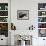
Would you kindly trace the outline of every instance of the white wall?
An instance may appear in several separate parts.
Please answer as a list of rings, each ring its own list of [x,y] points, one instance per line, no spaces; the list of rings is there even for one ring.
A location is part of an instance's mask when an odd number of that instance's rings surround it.
[[[37,19],[39,18],[37,18],[38,14],[38,3],[46,3],[46,0],[11,0],[11,22],[12,22],[16,25],[16,29],[18,30],[15,30],[19,32],[20,29],[21,31],[24,30],[24,31],[28,29],[30,25],[31,27],[32,23],[35,27],[35,30],[36,34],[34,36],[38,35],[38,29],[37,31],[38,23]],[[17,20],[17,10],[29,10],[29,20]],[[37,44],[40,43],[38,44],[42,43],[43,45],[43,40],[40,40],[43,38],[38,38],[37,41],[34,37],[33,40],[33,46],[41,46]],[[26,33],[26,32],[25,31],[25,33]],[[34,33],[33,32],[33,34],[34,34]],[[37,37],[36,36],[36,38],[37,38]]]
[[[26,30],[30,27],[28,26],[35,25],[35,28],[37,24],[34,23],[37,23],[37,2],[30,0],[12,0],[11,3],[11,12],[12,18],[11,16],[12,23],[13,21],[16,26],[16,29],[19,30]],[[29,20],[17,20],[17,10],[29,10]]]

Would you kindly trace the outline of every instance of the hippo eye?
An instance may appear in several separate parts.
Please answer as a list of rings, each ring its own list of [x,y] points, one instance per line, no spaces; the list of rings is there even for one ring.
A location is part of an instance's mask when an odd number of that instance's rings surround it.
[[[2,38],[1,40],[3,40]]]

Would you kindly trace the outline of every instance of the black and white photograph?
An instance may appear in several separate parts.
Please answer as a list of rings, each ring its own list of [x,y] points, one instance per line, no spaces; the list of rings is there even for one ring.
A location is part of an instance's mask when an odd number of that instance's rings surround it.
[[[20,20],[29,20],[29,10],[17,10],[17,19]]]
[[[46,22],[46,17],[38,17],[38,22]]]
[[[46,37],[46,29],[39,29],[39,37]]]
[[[38,10],[46,10],[46,3],[38,3]]]

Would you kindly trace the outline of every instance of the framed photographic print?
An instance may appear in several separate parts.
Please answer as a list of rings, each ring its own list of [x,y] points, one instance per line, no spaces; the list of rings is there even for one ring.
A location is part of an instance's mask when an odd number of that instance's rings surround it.
[[[46,37],[46,29],[39,29],[39,37]]]
[[[29,20],[29,10],[17,10],[17,19],[20,20]]]

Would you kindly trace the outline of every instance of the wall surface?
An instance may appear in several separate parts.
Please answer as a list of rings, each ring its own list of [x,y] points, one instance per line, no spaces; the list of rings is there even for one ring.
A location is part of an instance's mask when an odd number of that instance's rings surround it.
[[[13,25],[15,25],[17,30],[16,29],[17,34],[19,32],[21,32],[28,30],[29,32],[28,28],[29,30],[29,26],[34,25],[36,34],[32,33],[35,34],[32,36],[34,36],[32,40],[33,44],[32,42],[33,46],[44,46],[43,38],[38,37],[38,30],[37,31],[38,23],[38,17],[37,19],[38,15],[38,3],[46,3],[46,0],[11,0],[11,22],[15,24]],[[17,20],[17,10],[29,10],[29,20]],[[27,32],[23,32],[25,33]],[[35,37],[36,35],[37,37]],[[22,30],[23,30],[24,31],[22,31]]]
[[[19,30],[28,30],[29,28],[29,26],[34,25],[35,25],[35,28],[37,26],[36,22],[37,24],[37,2],[30,0],[13,0],[11,3],[11,11],[12,9],[11,13],[12,17],[11,16],[12,23],[13,21],[16,26],[16,29]],[[17,20],[17,10],[29,10],[29,20]]]

